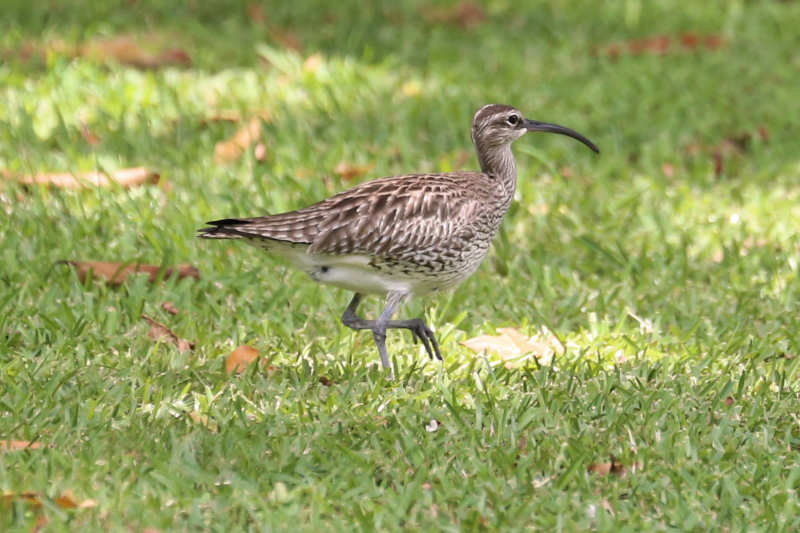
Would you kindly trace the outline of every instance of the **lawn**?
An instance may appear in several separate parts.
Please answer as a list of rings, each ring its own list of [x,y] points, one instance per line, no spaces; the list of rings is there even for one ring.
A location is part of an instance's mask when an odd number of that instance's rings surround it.
[[[401,529],[519,531],[797,531],[800,527],[800,126],[800,1],[511,1],[277,2],[265,6],[224,2],[41,2],[6,0],[0,20],[0,499],[0,531],[361,531]],[[207,220],[294,210],[371,178],[408,172],[478,168],[468,132],[474,110],[492,102],[513,104],[531,118],[573,127],[600,145],[600,156],[564,136],[529,135],[515,144],[519,175],[517,197],[483,266],[455,291],[409,302],[399,314],[426,317],[440,340],[445,362],[431,362],[407,332],[389,332],[388,344],[399,378],[389,382],[368,332],[353,332],[338,322],[351,294],[317,284],[263,253],[235,242],[200,241],[194,233]],[[70,188],[19,183],[34,176],[136,168],[146,168],[153,183]],[[113,285],[59,261],[106,261],[162,267],[151,279],[140,274]],[[476,353],[463,342],[511,327],[538,348],[515,357],[494,349]],[[229,353],[242,344],[257,349],[260,358],[239,373],[225,371]],[[167,327],[194,349],[157,335],[142,314]],[[199,276],[169,277],[162,268],[192,264]],[[378,314],[381,302],[373,296],[361,311]]]

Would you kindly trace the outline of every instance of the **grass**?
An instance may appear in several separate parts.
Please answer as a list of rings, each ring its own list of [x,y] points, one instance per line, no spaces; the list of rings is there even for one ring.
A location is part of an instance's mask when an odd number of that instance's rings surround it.
[[[10,51],[0,69],[0,168],[14,174],[149,166],[172,186],[67,191],[4,185],[0,199],[0,438],[41,442],[41,449],[0,452],[0,530],[27,531],[47,520],[46,530],[314,530],[791,531],[800,528],[800,281],[799,277],[800,163],[797,156],[800,4],[793,2],[686,2],[491,1],[475,27],[439,20],[447,5],[412,0],[364,7],[361,2],[295,2],[266,7],[264,23],[255,22],[244,4],[149,2],[5,2],[0,47]],[[400,379],[387,383],[369,335],[350,332],[337,321],[350,295],[315,285],[254,249],[193,238],[204,220],[294,209],[351,186],[332,171],[339,162],[375,165],[363,179],[417,170],[450,170],[470,149],[468,127],[473,110],[487,102],[513,103],[531,117],[575,127],[602,147],[599,158],[566,137],[531,136],[515,144],[520,177],[518,196],[492,252],[478,272],[454,292],[407,305],[404,315],[426,314],[442,342],[445,364],[431,364],[407,336],[392,333],[388,339]],[[15,51],[27,44],[80,43],[122,34],[138,35],[151,47],[184,47],[194,66],[146,71],[56,53],[24,60]],[[496,355],[473,355],[459,342],[506,326],[533,334],[546,324],[568,347],[547,366],[532,360],[506,367]],[[60,259],[192,263],[203,278],[152,284],[138,277],[115,289],[53,264]],[[233,135],[238,125],[203,121],[212,109],[271,112],[264,126],[265,161],[248,154],[228,166],[213,164],[214,144]],[[610,44],[660,35],[676,38],[667,54],[604,54]],[[235,346],[254,345],[276,370],[253,365],[238,378],[225,374],[225,359]],[[198,345],[189,353],[148,338],[144,312]],[[685,32],[723,37],[724,47],[686,51],[677,43]],[[68,510],[56,499],[66,491],[95,507]],[[623,464],[626,475],[589,473],[590,464]],[[101,140],[95,147],[83,140],[82,123]],[[183,312],[172,317],[160,307],[167,300]],[[319,52],[319,67],[303,62]],[[37,506],[19,495],[34,492]],[[378,312],[375,298],[363,309]]]

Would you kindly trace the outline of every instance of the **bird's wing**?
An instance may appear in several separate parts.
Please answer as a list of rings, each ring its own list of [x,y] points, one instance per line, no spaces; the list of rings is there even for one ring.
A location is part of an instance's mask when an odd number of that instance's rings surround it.
[[[410,253],[423,253],[428,248],[449,239],[471,223],[478,213],[479,193],[468,185],[483,175],[476,173],[450,173],[446,174],[421,174],[380,179],[369,182],[326,200],[328,210],[308,252],[312,253],[337,254],[359,253],[384,257],[398,257]]]
[[[213,226],[202,236],[258,237],[294,243],[310,244],[309,254],[362,254],[386,257],[403,256],[404,252],[417,253],[448,239],[466,228],[479,214],[480,199],[486,176],[475,171],[443,174],[422,174],[398,176],[369,181],[318,203],[296,211],[254,218],[228,219],[208,223]]]

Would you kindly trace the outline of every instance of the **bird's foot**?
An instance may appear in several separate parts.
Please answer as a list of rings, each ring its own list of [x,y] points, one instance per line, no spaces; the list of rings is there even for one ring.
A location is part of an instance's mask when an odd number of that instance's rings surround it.
[[[430,359],[433,360],[435,353],[435,358],[441,361],[442,358],[437,340],[433,332],[425,323],[422,319],[411,319],[407,327],[411,332],[415,342],[416,343],[420,341],[422,342]]]

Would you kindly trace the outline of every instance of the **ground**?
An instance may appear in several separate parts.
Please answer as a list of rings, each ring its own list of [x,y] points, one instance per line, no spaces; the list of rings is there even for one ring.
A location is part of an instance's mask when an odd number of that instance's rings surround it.
[[[353,1],[257,4],[218,2],[10,2],[5,2],[0,27],[0,407],[0,529],[7,531],[339,530],[788,531],[800,529],[800,278],[800,159],[797,151],[800,73],[800,2],[538,1],[387,2],[376,7]],[[338,320],[351,294],[318,285],[258,251],[233,243],[199,241],[193,234],[207,220],[296,209],[370,178],[409,172],[476,168],[468,134],[472,112],[488,102],[514,104],[530,118],[571,126],[600,145],[600,156],[564,136],[528,135],[515,144],[520,180],[517,198],[485,263],[456,291],[412,302],[401,313],[426,317],[440,338],[445,364],[431,363],[407,333],[390,332],[388,343],[400,377],[392,384],[381,370],[370,334],[346,329]],[[53,172],[113,171],[140,166],[159,175],[159,184],[65,189],[16,181]],[[118,285],[83,278],[64,260],[195,266],[200,278],[135,275]],[[559,348],[552,357],[476,353],[461,343],[506,327]],[[245,343],[261,355],[240,374],[226,372],[228,354]],[[143,313],[194,344],[193,350],[153,335]],[[362,309],[375,315],[380,304],[373,298]]]

